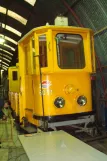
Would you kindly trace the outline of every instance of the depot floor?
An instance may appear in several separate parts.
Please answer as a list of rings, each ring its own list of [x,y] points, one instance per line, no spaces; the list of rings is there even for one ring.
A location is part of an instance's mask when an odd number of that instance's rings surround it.
[[[1,146],[0,151],[0,161],[28,161],[27,155],[26,154],[18,138],[19,132],[16,130],[16,126],[12,124],[14,123],[9,122],[5,122],[1,121],[0,124],[0,136],[1,144],[0,148]]]
[[[1,142],[0,149],[0,161],[27,161],[29,160],[20,142],[18,138],[18,134],[19,136],[20,134],[17,129],[16,131],[16,126],[12,124],[14,123],[9,122],[5,122],[1,121],[0,124],[0,138]],[[98,141],[93,141],[89,143],[87,143],[91,146],[104,153],[107,154],[107,139],[103,139]]]

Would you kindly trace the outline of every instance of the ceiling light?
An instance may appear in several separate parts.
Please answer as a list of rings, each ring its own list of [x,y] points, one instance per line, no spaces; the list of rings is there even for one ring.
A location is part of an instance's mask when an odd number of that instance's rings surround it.
[[[11,61],[3,57],[3,60],[5,60],[9,62],[10,64]]]
[[[7,15],[13,18],[18,21],[24,25],[26,25],[27,21],[28,20],[18,14],[10,10],[8,10]],[[0,6],[0,13],[6,14],[7,9],[3,7]],[[32,0],[30,0],[30,1],[31,1]]]
[[[9,52],[8,51],[3,49],[2,51],[6,52],[7,53],[12,56],[13,56],[13,54]]]
[[[3,65],[9,66],[9,64],[8,64],[3,61],[2,60],[2,64],[5,64]]]
[[[15,51],[15,49],[9,45],[5,44],[3,45],[9,48],[14,51]]]
[[[6,8],[0,6],[0,12],[4,14],[6,14]]]
[[[4,60],[10,63],[12,61],[8,59],[3,56],[0,55],[0,63],[3,59]],[[1,61],[1,59],[2,59],[2,60]]]
[[[2,68],[6,70],[8,69],[8,67],[4,65],[2,65]]]
[[[0,44],[4,43],[5,41],[5,39],[1,37],[0,38]]]
[[[9,37],[5,36],[5,39],[15,44],[16,46],[17,44],[17,42]]]
[[[13,18],[25,25],[26,25],[27,21],[28,20],[14,12],[10,10],[8,10],[8,15]]]
[[[19,36],[21,36],[22,33],[15,29],[10,26],[6,25],[5,27],[5,24],[2,23],[2,27],[6,29],[6,30],[10,30],[9,31],[14,33],[15,34]]]
[[[36,0],[23,0],[25,1],[31,5],[34,6],[36,2]]]
[[[4,57],[8,59],[9,61],[13,60],[11,59],[13,58],[8,55],[3,53],[1,54],[0,52],[0,57]]]
[[[19,36],[21,36],[21,32],[20,32],[17,30],[7,25],[6,24],[6,29],[9,30],[9,31],[14,33],[15,34]]]
[[[17,44],[17,42],[9,37],[5,36],[4,34],[0,34],[0,37],[4,37],[4,39],[9,41],[15,44],[16,46]]]

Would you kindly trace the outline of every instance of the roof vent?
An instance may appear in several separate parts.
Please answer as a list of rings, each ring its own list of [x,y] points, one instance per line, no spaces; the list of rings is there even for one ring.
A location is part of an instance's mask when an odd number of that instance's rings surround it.
[[[56,17],[54,22],[56,26],[68,26],[68,18],[63,16],[59,16],[57,17]]]

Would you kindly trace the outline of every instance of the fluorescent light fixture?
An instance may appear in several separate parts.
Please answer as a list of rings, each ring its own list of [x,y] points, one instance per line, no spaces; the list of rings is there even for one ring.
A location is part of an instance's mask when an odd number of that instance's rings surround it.
[[[1,59],[0,62],[2,61]]]
[[[6,36],[5,35],[5,39],[15,44],[16,46],[17,44],[18,43],[14,40]]]
[[[20,32],[17,30],[7,25],[6,24],[6,29],[10,31],[19,36],[21,36],[21,32]]]
[[[15,49],[9,45],[5,44],[3,45],[9,48],[14,51],[15,51]]]
[[[6,8],[0,6],[0,13],[6,14]]]
[[[3,59],[4,60],[10,63],[11,61],[8,59],[2,56],[0,56],[0,59]],[[3,60],[0,60],[0,63],[1,61]]]
[[[4,62],[1,63],[2,67],[3,67],[7,69],[9,66],[8,64],[8,66],[3,64]]]
[[[0,34],[1,37],[5,37],[3,38],[11,42],[16,45],[19,44],[17,42],[9,37],[6,36],[2,34]]]
[[[8,10],[7,15],[18,21],[24,25],[26,25],[27,21],[28,20],[18,14],[10,10]],[[0,7],[0,13],[6,14],[7,9],[1,6]]]
[[[4,65],[2,65],[3,67],[8,68],[8,66]]]
[[[24,25],[26,25],[27,21],[27,19],[26,19],[14,12],[10,10],[8,10],[8,14],[7,15],[13,18],[18,21]]]
[[[5,24],[2,23],[2,27],[17,35],[20,37],[22,33],[15,29],[10,26],[6,25],[6,26],[5,28]]]
[[[11,59],[13,58],[8,55],[3,53],[1,54],[0,52],[0,56],[7,58],[9,60],[13,60]]]
[[[3,61],[1,62],[7,66],[9,66],[9,64],[8,64]]]
[[[25,1],[31,5],[32,5],[33,7],[36,2],[36,0],[23,0]]]
[[[10,63],[11,61],[3,57],[3,60],[5,60]]]
[[[8,51],[3,49],[2,51],[6,52],[7,53],[12,56],[13,56],[13,54],[9,52]]]
[[[8,69],[2,66],[3,71],[4,70],[6,70]]]
[[[5,40],[4,38],[0,36],[0,44],[2,44],[6,41]]]
[[[8,69],[8,67],[4,65],[2,65],[2,68],[6,70]]]
[[[3,23],[2,22],[2,27],[5,28],[5,24]]]
[[[2,34],[0,34],[0,38],[1,36],[3,39],[4,35]]]

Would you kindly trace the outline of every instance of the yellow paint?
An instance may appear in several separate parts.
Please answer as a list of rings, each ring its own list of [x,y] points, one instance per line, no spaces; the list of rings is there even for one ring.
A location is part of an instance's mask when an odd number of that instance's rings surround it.
[[[8,76],[9,82],[9,91],[16,92],[18,93],[19,91],[19,73],[18,69],[19,71],[18,66],[13,66],[15,67],[9,67],[8,72],[8,74],[9,78]],[[17,72],[17,80],[13,80],[13,72]]]
[[[59,115],[72,114],[88,112],[92,111],[91,85],[91,80],[90,76],[95,70],[95,64],[93,38],[92,31],[89,29],[73,27],[64,27],[50,26],[40,27],[41,28],[34,29],[23,38],[20,41],[18,45],[19,53],[19,60],[20,82],[19,102],[20,106],[20,122],[23,117],[27,117],[30,122],[35,125],[39,126],[38,120],[33,119],[33,113],[37,116],[43,116],[43,104],[44,106],[44,116],[54,116]],[[83,39],[85,58],[85,67],[82,69],[62,69],[58,67],[57,58],[57,54],[55,37],[57,33],[62,33],[77,34],[81,35]],[[40,69],[42,74],[40,80],[40,76],[39,55],[40,54],[39,47],[39,36],[46,35],[47,46],[47,58],[48,66]],[[62,108],[58,108],[54,106],[54,101],[57,97],[61,97],[65,99],[65,106]],[[87,96],[87,103],[84,107],[77,104],[77,98],[82,95]],[[51,85],[47,88],[43,88],[43,102],[42,104],[41,89],[41,78],[43,82],[44,81],[49,81]],[[32,47],[32,39],[34,39],[35,48]]]
[[[19,97],[18,99],[19,91],[19,66],[17,62],[16,66],[12,67],[9,67],[8,71],[9,85],[9,101],[10,99],[12,109],[15,111],[17,116],[19,115],[19,111],[18,113],[19,109]],[[15,81],[13,77],[13,72],[17,72],[17,78]]]

